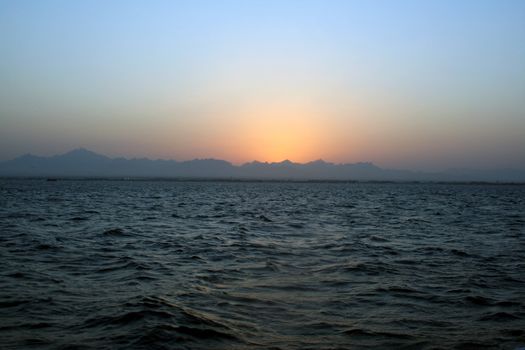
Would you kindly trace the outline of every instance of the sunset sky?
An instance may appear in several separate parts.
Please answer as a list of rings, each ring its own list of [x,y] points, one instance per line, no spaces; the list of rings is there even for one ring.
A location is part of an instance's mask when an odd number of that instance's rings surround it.
[[[460,167],[484,168],[509,167],[525,169],[525,1],[494,0],[490,1],[326,1],[284,0],[204,1],[0,1],[0,161],[26,153],[51,156],[80,146],[111,156],[166,158],[182,160],[197,158],[221,158],[236,164],[256,159],[262,161],[279,161],[286,159],[303,162],[321,158],[333,162],[371,161],[381,166],[426,170]]]

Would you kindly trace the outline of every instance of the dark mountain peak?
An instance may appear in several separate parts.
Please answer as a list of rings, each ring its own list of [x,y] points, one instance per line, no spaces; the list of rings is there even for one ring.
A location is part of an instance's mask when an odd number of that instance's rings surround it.
[[[305,164],[306,165],[322,166],[329,165],[334,165],[331,163],[327,162],[322,159],[317,159],[319,160],[312,161]]]
[[[213,158],[206,158],[202,159],[195,159],[184,162],[185,163],[191,163],[212,164],[231,165],[231,163],[227,161]]]
[[[266,171],[272,163],[258,161],[256,160],[252,160],[254,161],[244,163],[239,166],[239,169],[243,169],[247,171],[253,172],[257,172]]]
[[[87,158],[96,159],[107,159],[107,157],[81,147],[79,147],[64,154],[55,157],[68,158],[89,159]]]
[[[242,166],[259,166],[266,165],[269,163],[267,162],[263,162],[256,160],[254,160],[250,162],[247,162],[241,165]]]

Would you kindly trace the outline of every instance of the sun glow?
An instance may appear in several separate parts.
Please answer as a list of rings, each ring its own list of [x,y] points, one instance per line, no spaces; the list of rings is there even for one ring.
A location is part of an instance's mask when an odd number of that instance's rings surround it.
[[[261,161],[276,162],[288,159],[293,161],[302,162],[309,161],[318,157],[322,144],[322,133],[321,123],[316,120],[314,113],[305,111],[304,109],[279,106],[275,108],[268,108],[254,113],[250,113],[242,128],[241,134],[245,135],[242,144],[248,147],[243,152],[247,151],[256,159]]]

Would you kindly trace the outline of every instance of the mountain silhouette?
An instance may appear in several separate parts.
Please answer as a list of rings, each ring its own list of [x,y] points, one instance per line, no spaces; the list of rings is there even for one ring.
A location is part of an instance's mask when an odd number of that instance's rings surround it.
[[[47,157],[26,154],[8,161],[0,162],[0,176],[7,177],[140,177],[242,179],[329,180],[399,181],[481,181],[504,182],[525,182],[525,171],[512,169],[492,170],[454,169],[434,173],[387,169],[381,168],[369,162],[351,163],[330,163],[321,159],[305,163],[296,163],[289,160],[278,162],[265,162],[253,161],[237,166],[223,160],[213,159],[196,159],[188,161],[139,159],[111,158],[83,148],[78,148],[64,154]]]

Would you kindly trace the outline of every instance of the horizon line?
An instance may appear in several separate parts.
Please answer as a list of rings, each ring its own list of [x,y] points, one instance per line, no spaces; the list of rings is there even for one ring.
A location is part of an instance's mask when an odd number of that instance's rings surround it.
[[[296,165],[306,165],[317,162],[335,166],[346,165],[369,165],[384,170],[395,170],[416,172],[429,173],[436,173],[454,170],[483,171],[499,171],[503,170],[512,171],[525,171],[525,168],[519,167],[503,167],[481,168],[468,168],[450,167],[438,170],[432,170],[410,169],[399,167],[384,167],[371,161],[341,162],[334,162],[320,158],[304,162],[297,162],[286,158],[280,161],[261,161],[256,159],[249,161],[236,163],[225,159],[210,157],[181,160],[173,158],[157,158],[141,157],[109,156],[105,154],[94,151],[85,147],[80,146],[61,153],[57,153],[50,155],[38,155],[30,152],[19,155],[9,159],[0,160],[0,163],[12,161],[25,156],[31,156],[41,158],[49,158],[61,156],[80,151],[107,158],[113,160],[117,159],[132,160],[167,161],[179,162],[179,163],[195,161],[205,161],[207,160],[225,162],[235,167],[239,167],[253,163],[266,164],[268,165],[288,163]]]
[[[238,166],[252,163],[271,164],[279,164],[288,162],[294,164],[306,164],[318,162],[335,165],[356,164],[368,164],[380,167],[373,162],[369,161],[343,162],[334,162],[320,158],[319,158],[305,162],[300,162],[294,161],[289,158],[286,158],[280,161],[263,161],[256,159],[249,161],[239,162],[235,162],[225,159],[212,157],[196,158],[186,159],[182,160],[174,158],[152,158],[145,156],[141,157],[137,156],[128,157],[122,156],[111,156],[91,150],[85,147],[77,147],[62,153],[57,153],[50,155],[40,155],[29,152],[21,154],[12,158],[0,160],[0,162],[11,161],[21,157],[28,156],[47,158],[66,155],[78,151],[83,151],[111,159],[116,159],[137,160],[146,159],[152,161],[156,161],[158,160],[165,161],[186,162],[198,160],[213,160],[226,162],[234,166]]]

